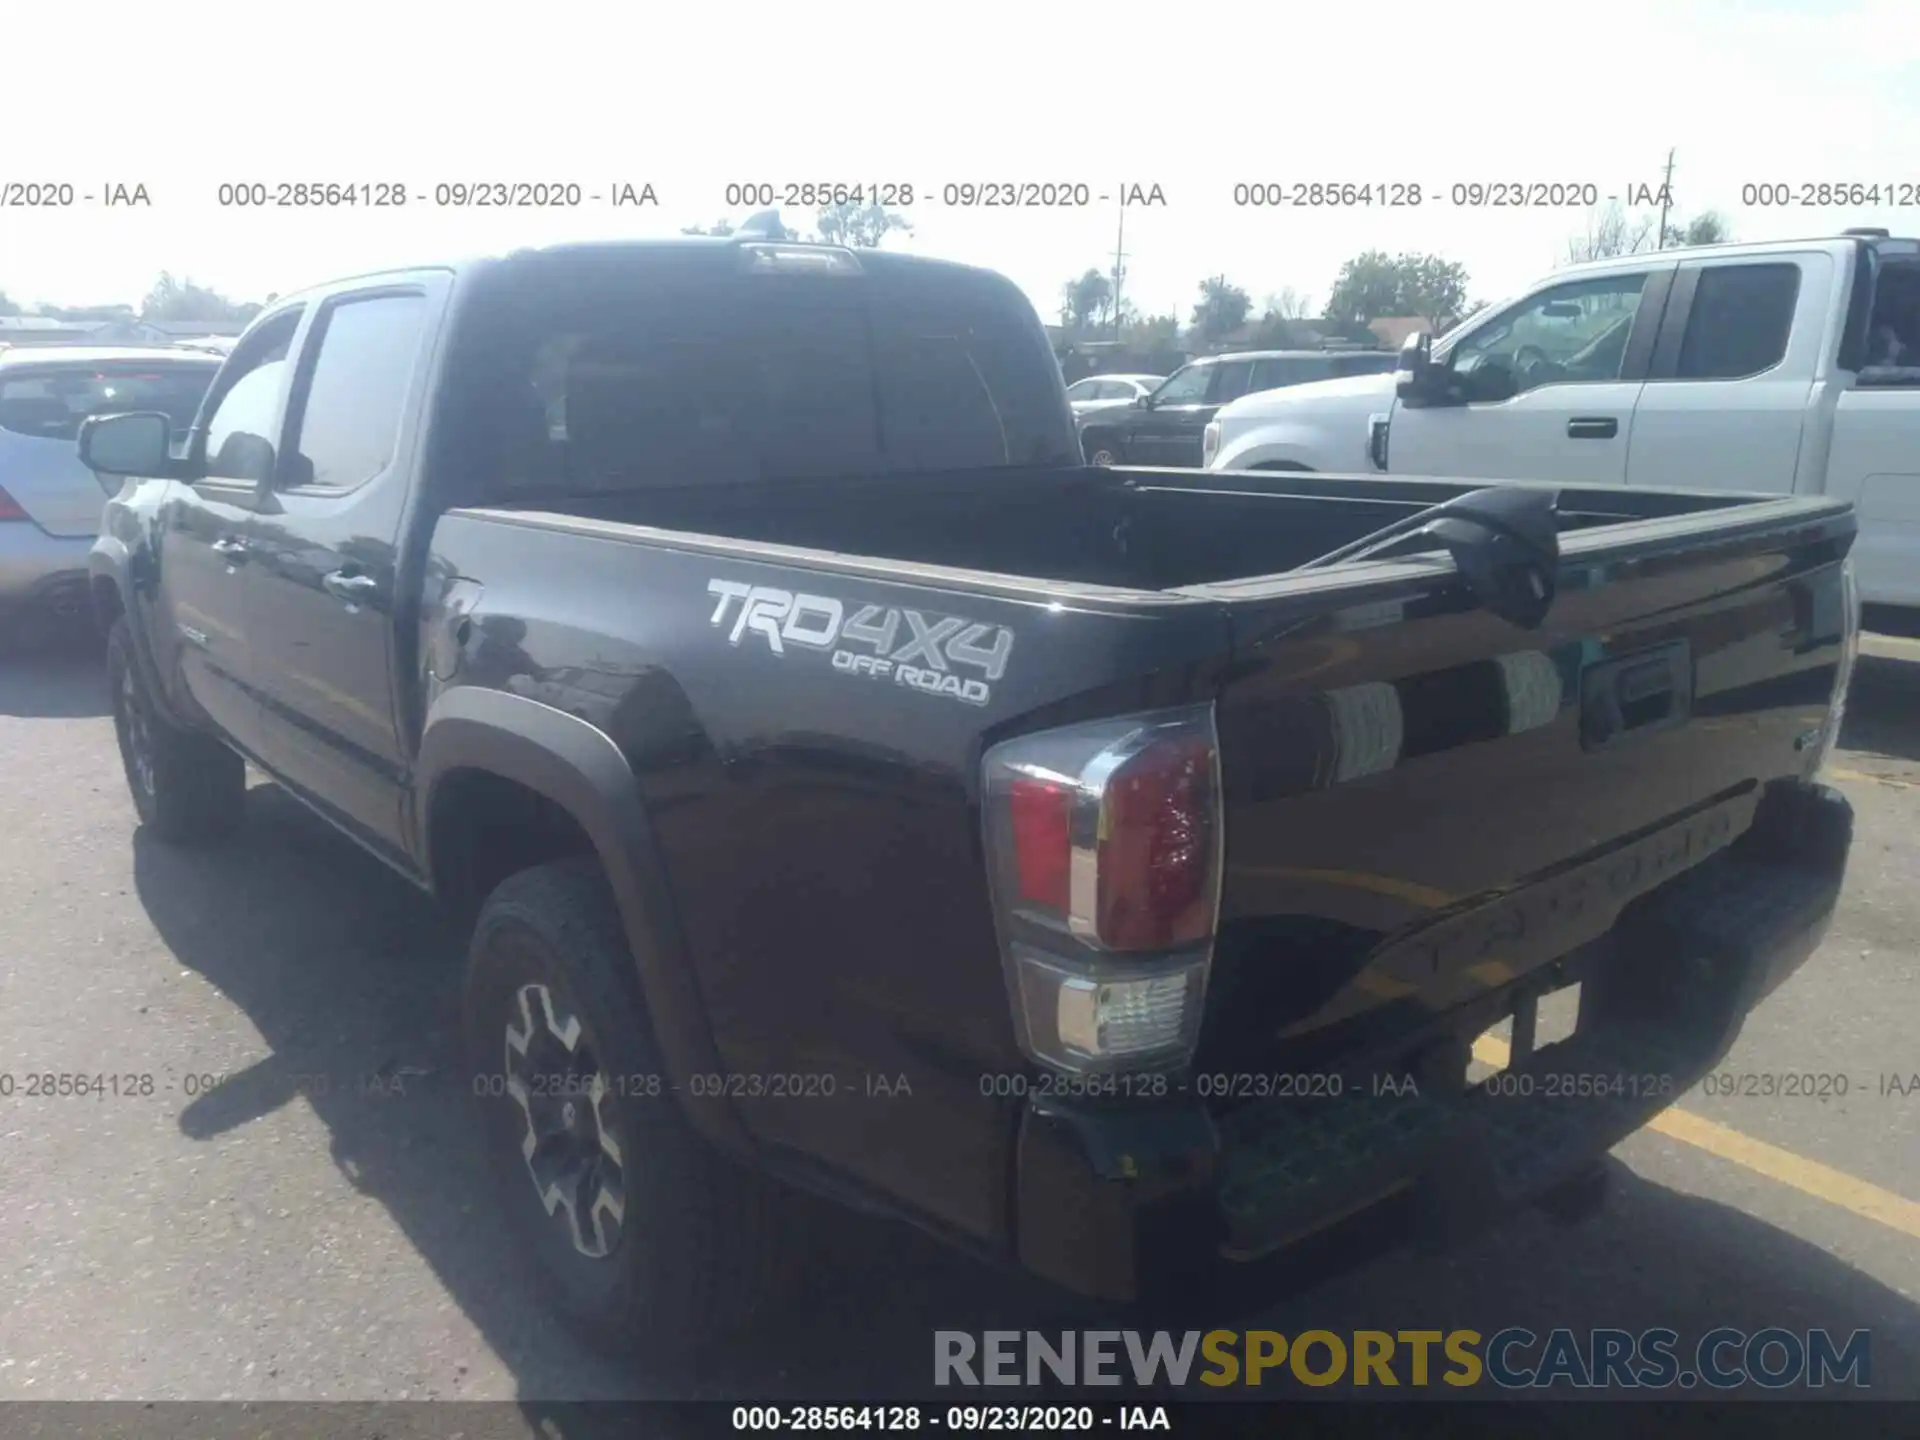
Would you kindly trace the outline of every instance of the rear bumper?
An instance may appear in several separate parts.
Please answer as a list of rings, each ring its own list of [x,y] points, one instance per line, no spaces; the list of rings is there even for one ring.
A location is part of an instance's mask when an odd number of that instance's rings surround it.
[[[1577,1175],[1691,1087],[1727,1053],[1751,1009],[1804,963],[1823,939],[1837,901],[1851,840],[1852,812],[1844,797],[1822,785],[1782,784],[1769,792],[1748,832],[1731,847],[1634,902],[1573,975],[1584,987],[1575,1034],[1513,1063],[1494,1085],[1464,1086],[1464,1056],[1472,1034],[1459,1035],[1460,1085],[1451,1093],[1424,1081],[1419,1094],[1369,1075],[1344,1076],[1338,1097],[1259,1102],[1216,1119],[1197,1096],[1079,1108],[1030,1101],[1018,1145],[1016,1244],[1024,1268],[1082,1294],[1118,1301],[1153,1299],[1161,1290],[1248,1279],[1264,1261],[1350,1217],[1371,1213],[1405,1215],[1415,1238],[1442,1245],[1456,1242]]]
[[[42,609],[60,610],[74,600],[82,608],[86,603],[89,555],[94,537],[53,537],[28,521],[0,522],[0,614]]]

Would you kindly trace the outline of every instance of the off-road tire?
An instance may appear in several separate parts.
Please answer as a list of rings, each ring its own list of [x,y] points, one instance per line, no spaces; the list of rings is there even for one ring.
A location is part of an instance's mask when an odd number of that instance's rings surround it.
[[[554,862],[515,874],[493,891],[480,909],[470,944],[462,1006],[463,1046],[500,1205],[516,1251],[555,1310],[595,1348],[671,1360],[693,1359],[703,1347],[737,1329],[790,1284],[795,1198],[721,1154],[691,1128],[666,1078],[615,902],[597,862],[590,858]],[[604,1094],[596,1123],[619,1144],[624,1207],[616,1237],[593,1235],[608,1251],[596,1257],[581,1253],[562,1213],[546,1211],[521,1144],[529,1132],[530,1111],[500,1091],[508,1065],[506,1030],[521,1015],[519,995],[529,983],[547,986],[555,1009],[577,1018],[600,1075],[626,1077],[625,1092]],[[649,1097],[632,1077],[660,1076],[660,1093]]]
[[[116,735],[127,783],[141,821],[158,839],[177,844],[207,843],[230,836],[243,824],[246,786],[245,764],[238,755],[209,734],[177,727],[160,716],[134,651],[126,618],[115,619],[106,638],[106,663]]]

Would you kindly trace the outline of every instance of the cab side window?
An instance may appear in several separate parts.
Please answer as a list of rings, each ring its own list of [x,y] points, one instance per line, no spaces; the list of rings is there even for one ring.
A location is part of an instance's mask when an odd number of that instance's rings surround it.
[[[1879,273],[1860,383],[1864,386],[1911,388],[1920,387],[1920,263],[1903,260],[1883,264]]]
[[[1785,357],[1800,286],[1800,267],[1791,263],[1714,265],[1700,271],[1674,377],[1681,380],[1748,378],[1772,368]]]
[[[428,318],[425,298],[418,294],[393,294],[341,301],[323,312],[319,348],[299,411],[289,468],[291,485],[340,492],[352,490],[383,472],[392,461],[409,384]]]
[[[282,401],[288,377],[288,353],[299,323],[299,311],[290,311],[259,329],[229,363],[243,367],[236,378],[222,380],[223,388],[206,419],[204,449],[206,477],[258,485],[266,483],[272,475]]]
[[[1191,365],[1178,371],[1153,393],[1155,406],[1200,404],[1206,402],[1213,366]]]
[[[1601,383],[1619,380],[1624,366],[1626,347],[1649,274],[1638,273],[1598,277],[1554,286],[1528,298],[1463,339],[1451,352],[1451,368],[1467,381],[1469,396],[1476,400],[1503,400],[1546,384]]]
[[[1213,404],[1224,404],[1249,393],[1253,365],[1247,361],[1224,362],[1215,367],[1215,384],[1209,398]]]
[[[1287,357],[1266,359],[1255,362],[1250,390],[1259,391],[1285,387],[1320,377],[1309,373],[1310,362],[1304,359]]]

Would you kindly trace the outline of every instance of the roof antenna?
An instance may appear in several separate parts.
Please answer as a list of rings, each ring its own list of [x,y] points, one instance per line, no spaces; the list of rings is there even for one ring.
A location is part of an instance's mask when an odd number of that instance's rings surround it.
[[[768,209],[753,214],[733,233],[737,238],[779,241],[792,240],[798,238],[781,224],[778,209]]]

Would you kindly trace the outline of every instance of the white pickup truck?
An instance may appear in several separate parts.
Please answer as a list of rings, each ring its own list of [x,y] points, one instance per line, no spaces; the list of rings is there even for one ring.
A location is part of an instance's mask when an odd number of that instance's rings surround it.
[[[1853,229],[1837,237],[1653,252],[1579,265],[1545,278],[1513,301],[1489,307],[1434,343],[1422,335],[1409,342],[1399,371],[1253,394],[1221,409],[1204,436],[1204,464],[1210,470],[1376,470],[1409,475],[1826,495],[1855,503],[1860,536],[1852,553],[1864,603],[1920,609],[1920,241]]]

